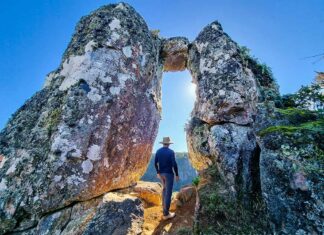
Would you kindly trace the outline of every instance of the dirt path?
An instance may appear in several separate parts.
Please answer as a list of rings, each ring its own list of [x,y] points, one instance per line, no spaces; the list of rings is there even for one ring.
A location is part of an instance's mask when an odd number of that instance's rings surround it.
[[[143,235],[172,235],[177,234],[177,230],[187,228],[189,231],[193,227],[194,215],[195,205],[196,199],[194,195],[192,198],[181,207],[178,207],[175,212],[177,213],[175,218],[163,221],[161,217],[162,213],[162,206],[154,206],[145,208],[144,213],[144,230]]]

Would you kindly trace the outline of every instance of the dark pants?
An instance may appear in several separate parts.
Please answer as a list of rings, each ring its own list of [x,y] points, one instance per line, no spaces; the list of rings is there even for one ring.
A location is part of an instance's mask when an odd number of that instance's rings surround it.
[[[171,202],[172,191],[174,178],[174,174],[170,173],[160,173],[161,179],[163,186],[162,197],[163,215],[165,216],[169,214],[169,210]]]

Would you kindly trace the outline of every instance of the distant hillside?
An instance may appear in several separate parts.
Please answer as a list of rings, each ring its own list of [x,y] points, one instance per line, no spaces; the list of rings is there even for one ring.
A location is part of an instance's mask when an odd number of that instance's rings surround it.
[[[193,183],[192,182],[192,178],[193,179],[197,176],[197,172],[196,171],[191,165],[188,158],[188,154],[185,152],[176,152],[176,162],[177,162],[180,179],[180,180],[177,184],[175,181],[173,189],[174,191],[178,191],[182,186]],[[156,171],[154,165],[154,158],[155,154],[152,154],[150,162],[146,171],[141,180],[146,181],[156,182],[160,182],[159,180],[156,176]]]

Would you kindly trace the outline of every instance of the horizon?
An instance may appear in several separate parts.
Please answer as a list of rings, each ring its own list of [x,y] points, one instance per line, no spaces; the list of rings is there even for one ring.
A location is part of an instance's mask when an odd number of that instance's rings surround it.
[[[224,30],[231,38],[242,46],[247,46],[258,59],[271,67],[275,78],[279,85],[281,94],[293,93],[299,89],[301,85],[307,85],[314,81],[316,71],[324,71],[324,60],[318,61],[304,58],[324,52],[324,32],[316,29],[322,28],[324,23],[324,2],[319,0],[303,1],[268,2],[252,1],[206,1],[202,2],[194,1],[162,1],[146,2],[137,0],[127,1],[145,20],[151,30],[159,29],[162,37],[185,36],[192,42],[203,28],[214,20],[218,20],[222,25]],[[84,2],[73,0],[67,2],[62,0],[52,1],[35,0],[26,2],[18,2],[2,1],[1,5],[0,46],[2,53],[0,60],[0,104],[2,108],[0,112],[0,129],[2,130],[10,117],[24,102],[41,89],[47,74],[57,68],[74,31],[75,26],[81,17],[102,6],[120,1],[105,1],[101,0]],[[162,118],[156,140],[152,152],[156,151],[163,136],[170,136],[174,142],[173,149],[177,152],[187,152],[184,128],[194,104],[195,99],[190,73],[186,70],[182,72],[168,72],[163,74],[162,93]]]

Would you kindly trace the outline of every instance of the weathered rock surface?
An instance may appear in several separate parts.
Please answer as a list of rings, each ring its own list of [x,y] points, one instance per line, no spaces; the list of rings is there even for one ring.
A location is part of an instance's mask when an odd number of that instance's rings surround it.
[[[181,37],[174,37],[172,38],[164,39],[162,43],[162,51],[161,55],[163,60],[163,70],[166,71],[181,71],[186,69],[188,57],[188,51],[189,41],[187,38]]]
[[[154,205],[161,205],[162,203],[162,185],[159,183],[143,181],[138,181],[136,184],[130,187],[124,189],[118,190],[118,192],[127,193],[131,195],[133,195],[139,198],[144,202],[144,206],[146,207]]]
[[[162,185],[158,183],[139,181],[138,181],[136,185],[133,190],[134,190],[135,195],[140,198],[151,204],[157,205],[161,205],[162,203]]]
[[[116,195],[113,193],[108,193],[104,198],[107,202],[99,206],[98,211],[95,215],[92,220],[88,225],[83,234],[116,234],[114,235],[123,234],[130,234],[128,235],[141,234],[142,232],[143,216],[144,211],[141,205],[141,201],[137,198],[128,196],[120,195]]]
[[[209,135],[209,125],[200,120],[200,119],[193,116],[186,128],[186,138],[188,150],[188,155],[191,163],[195,169],[200,170],[205,170],[208,166],[212,165],[212,157],[209,151],[208,139]]]
[[[323,114],[301,110],[290,109],[280,110],[281,102],[277,86],[267,66],[258,63],[224,33],[219,23],[215,22],[206,27],[192,44],[189,51],[188,67],[197,86],[197,98],[190,123],[187,127],[187,139],[190,159],[195,167],[201,171],[201,177],[204,182],[198,189],[200,205],[197,211],[196,226],[199,232],[208,234],[216,231],[222,234],[260,234],[264,233],[289,234],[323,234],[323,170],[324,132]]]
[[[95,234],[113,234],[117,235],[121,234],[125,234],[133,235],[142,233],[143,217],[144,210],[141,201],[137,198],[126,194],[112,193],[108,193],[103,196],[83,202],[80,202],[74,205],[45,216],[38,223],[37,227],[21,232],[17,232],[14,234],[46,235],[60,234],[64,235],[68,235],[72,234],[76,235]]]
[[[283,125],[270,125],[258,132],[257,138],[261,149],[260,164],[260,174],[263,197],[266,203],[272,224],[273,230],[278,233],[293,234],[320,234],[324,231],[323,222],[323,213],[324,209],[323,200],[324,176],[323,172],[324,164],[323,158],[324,154],[324,122],[322,117],[314,112],[295,109],[276,109],[272,118],[262,117],[266,119],[272,119],[272,122],[286,123]]]
[[[198,95],[192,115],[192,119],[187,128],[187,139],[190,159],[195,167],[201,170],[206,168],[211,165],[216,164],[220,167],[224,175],[232,185],[234,192],[235,181],[237,177],[242,179],[242,183],[247,192],[251,186],[251,164],[254,153],[257,147],[253,130],[250,126],[257,111],[258,95],[259,86],[257,81],[258,79],[249,67],[245,66],[240,55],[240,47],[223,31],[221,26],[218,22],[214,22],[203,29],[203,30],[192,44],[189,54],[189,69],[197,86]]]
[[[181,189],[177,195],[176,198],[182,202],[182,203],[186,203],[187,202],[195,195],[196,191],[195,187],[193,186],[188,186],[181,188]]]
[[[173,192],[171,200],[170,210],[175,210],[179,207],[182,207],[196,195],[196,190],[194,186],[188,186],[188,185],[183,187],[178,191],[180,192]]]
[[[145,171],[156,135],[160,118],[160,97],[162,66],[159,60],[160,40],[152,35],[143,19],[127,4],[121,3],[105,6],[82,18],[76,27],[76,31],[65,53],[60,68],[49,74],[43,89],[37,93],[16,112],[0,135],[0,153],[3,157],[0,167],[0,234],[15,229],[26,229],[36,224],[40,216],[68,205],[76,201],[87,200],[113,189],[126,187],[138,180]]]
[[[271,86],[278,95],[277,86],[273,80],[259,72],[254,63],[246,63],[240,47],[223,31],[221,25],[217,22],[213,22],[204,28],[192,44],[189,50],[188,67],[197,86],[197,96],[191,120],[187,127],[187,141],[190,159],[195,168],[208,172],[201,175],[206,184],[197,192],[201,198],[201,205],[197,213],[197,226],[206,231],[199,231],[209,233],[208,226],[222,233],[231,234],[249,230],[252,234],[267,230],[267,225],[261,221],[252,223],[254,217],[263,217],[261,211],[254,211],[253,208],[261,193],[259,171],[259,152],[253,127],[254,120],[257,113],[259,103],[273,98],[265,95],[264,90]],[[233,207],[243,208],[246,212],[244,217],[241,209],[234,210]],[[246,221],[246,225],[237,221]],[[265,78],[268,83],[264,82]]]
[[[259,154],[254,134],[250,127],[236,125],[231,123],[228,123],[223,125],[215,125],[210,128],[209,146],[211,155],[217,157],[214,160],[220,168],[224,176],[227,180],[227,185],[237,196],[242,197],[243,201],[249,201],[249,196],[256,196],[253,194],[259,193],[260,188],[260,184],[258,176],[259,166],[258,167],[259,158],[258,154]]]
[[[217,22],[214,22],[205,27],[192,44],[189,54],[188,68],[192,75],[194,83],[197,85],[197,98],[195,104],[194,110],[192,115],[209,124],[213,124],[223,122],[232,122],[245,125],[251,123],[257,101],[258,93],[256,79],[252,71],[243,65],[238,45],[233,41],[229,37],[222,29],[221,25]]]

